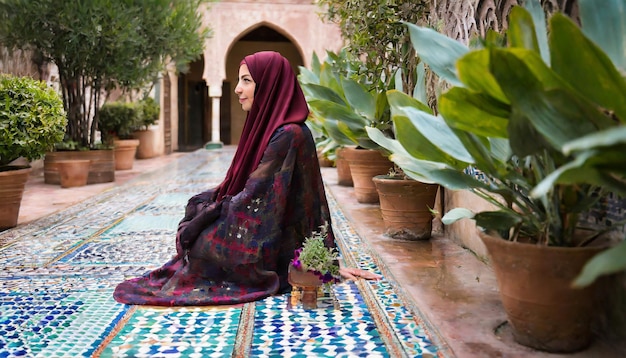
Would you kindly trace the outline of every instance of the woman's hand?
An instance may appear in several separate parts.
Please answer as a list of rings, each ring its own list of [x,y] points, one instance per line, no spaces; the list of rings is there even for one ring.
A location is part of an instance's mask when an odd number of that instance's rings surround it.
[[[382,278],[382,276],[365,270],[354,268],[345,268],[343,267],[338,270],[342,278],[348,280],[356,280],[362,278],[368,280],[378,280]]]

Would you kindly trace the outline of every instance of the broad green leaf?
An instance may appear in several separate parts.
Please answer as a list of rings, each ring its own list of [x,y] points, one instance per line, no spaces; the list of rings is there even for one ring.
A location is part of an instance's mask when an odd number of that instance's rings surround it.
[[[491,97],[459,87],[454,87],[439,97],[439,110],[448,124],[452,127],[486,137],[495,137],[508,138],[507,127],[510,110],[507,105],[497,101]]]
[[[382,133],[379,129],[372,127],[366,127],[366,130],[369,137],[371,139],[379,145],[384,148],[389,152],[395,154],[409,157],[410,155],[396,139],[389,138]]]
[[[604,51],[617,67],[621,69],[622,73],[626,73],[626,3],[622,0],[602,0],[602,6],[598,6],[597,0],[578,0],[579,12],[583,31],[587,37],[596,43]]]
[[[583,99],[575,97],[570,91],[563,89],[550,90],[552,91],[532,93],[537,96],[534,98],[528,98],[528,101],[520,101],[519,106],[521,111],[527,114],[528,118],[549,143],[561,150],[566,143],[598,130],[596,123],[606,123],[608,119],[599,111],[593,106]]]
[[[468,209],[464,208],[453,208],[445,214],[442,218],[442,224],[449,225],[453,223],[462,219],[474,219],[475,213]]]
[[[308,83],[319,84],[319,77],[312,71],[302,66],[299,66],[299,72],[298,79],[301,84]]]
[[[460,166],[465,167],[467,163],[473,162],[472,156],[466,150],[454,133],[442,119],[429,114],[412,107],[400,107],[399,109],[407,116],[398,115],[393,117],[395,127],[398,139],[409,153],[418,158],[427,160],[444,162],[454,167]],[[458,163],[459,161],[466,164]]]
[[[574,281],[572,284],[573,287],[583,288],[593,283],[600,276],[612,274],[626,270],[626,241],[622,241],[621,243],[614,247],[595,255],[591,260],[587,262],[579,276]]]
[[[527,114],[523,112],[521,108],[517,107],[513,107],[511,114],[509,118],[508,132],[512,134],[509,139],[513,154],[521,158],[525,157],[529,155],[538,153],[551,146],[533,125]]]
[[[551,27],[550,40],[552,63],[552,69],[585,97],[607,110],[614,111],[616,115],[622,122],[626,122],[626,82],[622,74],[617,70],[609,57],[595,44],[584,36],[579,28],[569,18],[561,14],[554,14],[550,21]]]
[[[618,127],[608,129],[577,138],[563,145],[563,152],[567,155],[576,151],[586,150],[592,148],[612,146],[619,144],[626,144],[626,126],[620,126]]]
[[[341,85],[340,80],[337,74],[333,72],[333,68],[330,64],[325,62],[321,66],[319,78],[320,78],[319,84],[329,88],[333,91],[339,94],[343,97],[343,90]]]
[[[512,210],[504,210],[502,209],[498,211],[485,211],[475,214],[474,219],[478,227],[489,228],[490,230],[505,231],[509,229],[522,222],[522,218],[521,218],[519,213],[517,213]]]
[[[530,13],[524,8],[519,6],[516,6],[511,9],[508,19],[509,27],[507,31],[507,39],[510,47],[520,47],[540,53],[538,41],[536,36],[535,25]]]
[[[457,66],[460,80],[469,88],[477,92],[483,92],[493,97],[499,101],[508,104],[509,101],[500,88],[497,82],[490,72],[489,61],[490,55],[488,50],[484,49],[470,52],[462,57],[457,61]]]
[[[344,94],[351,108],[358,113],[372,121],[376,118],[376,103],[375,98],[364,86],[353,80],[345,78],[342,78],[341,82]]]
[[[426,75],[424,62],[420,62],[417,66],[416,70],[417,78],[415,86],[413,92],[413,97],[417,100],[422,103],[426,103],[427,101]]]
[[[322,85],[311,83],[303,83],[301,86],[306,97],[307,101],[310,105],[314,101],[320,101],[318,100],[329,101],[341,105],[346,105],[346,103],[342,97],[336,92],[330,88]]]
[[[328,132],[328,134],[340,143],[345,144],[345,139],[357,137],[356,133],[366,136],[364,127],[369,124],[364,118],[356,114],[348,107],[326,100],[315,100],[308,103],[318,116],[320,116],[324,126]]]
[[[532,19],[533,23],[538,46],[541,57],[546,64],[550,64],[550,57],[548,41],[547,36],[548,32],[546,26],[546,18],[544,9],[543,9],[539,0],[528,0],[524,2],[524,7],[528,12]]]
[[[405,23],[408,27],[412,43],[418,55],[422,61],[429,65],[432,71],[440,77],[455,86],[463,86],[456,73],[455,63],[460,57],[469,51],[468,47],[453,39],[428,28],[422,27],[409,23]]]
[[[315,74],[319,74],[321,70],[321,63],[318,56],[315,51],[314,51],[312,55],[311,67],[311,71]]]
[[[427,113],[432,114],[432,110],[425,104],[417,99],[410,96],[400,91],[396,90],[388,90],[387,93],[387,97],[389,104],[391,107],[392,115],[395,113],[400,114],[401,112],[400,107],[414,107]]]

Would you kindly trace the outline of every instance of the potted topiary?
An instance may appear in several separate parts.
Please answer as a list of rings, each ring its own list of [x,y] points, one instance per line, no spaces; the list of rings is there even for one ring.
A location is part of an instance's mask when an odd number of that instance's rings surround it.
[[[137,148],[139,144],[139,140],[133,138],[133,130],[138,127],[140,116],[140,107],[135,103],[116,101],[106,103],[100,108],[99,115],[99,128],[103,142],[113,146],[115,153],[115,170],[125,170],[132,169]]]
[[[156,147],[156,133],[150,129],[150,126],[154,125],[158,122],[160,113],[160,107],[154,98],[150,97],[146,97],[137,103],[139,107],[139,117],[138,126],[133,133],[134,138],[139,140],[139,145],[137,148],[136,158],[141,159],[145,159],[155,157],[157,154],[155,147]]]
[[[16,164],[16,159],[23,158],[30,161],[40,158],[57,143],[63,139],[66,119],[61,98],[52,88],[47,87],[45,83],[26,77],[17,77],[0,73],[0,144],[0,213],[0,230],[15,227],[17,223],[23,190],[31,169],[30,164]]]
[[[460,207],[447,211],[442,220],[446,226],[466,218],[473,219],[487,248],[499,285],[502,301],[515,338],[519,343],[538,349],[553,352],[571,352],[585,349],[592,341],[592,321],[598,313],[593,285],[580,289],[572,287],[572,282],[590,258],[607,248],[602,235],[623,224],[605,226],[603,222],[591,223],[587,214],[610,195],[612,190],[623,181],[623,136],[606,135],[604,144],[589,151],[581,150],[581,141],[569,152],[570,144],[591,133],[600,134],[609,129],[623,129],[626,122],[626,81],[616,66],[624,63],[624,52],[601,48],[589,38],[602,38],[606,28],[622,26],[624,17],[618,1],[608,1],[580,14],[585,33],[571,20],[558,12],[549,19],[549,38],[545,30],[545,16],[538,1],[528,1],[525,8],[513,7],[508,18],[507,48],[488,38],[484,48],[471,50],[456,41],[429,29],[409,24],[414,45],[421,58],[440,76],[453,86],[438,98],[439,116],[435,116],[406,101],[401,105],[392,104],[392,117],[397,130],[395,139],[385,137],[380,131],[370,130],[370,135],[392,152],[391,158],[410,176],[435,181],[450,190],[468,190],[490,204],[490,209],[476,212]],[[620,163],[622,169],[607,176],[605,163]],[[615,44],[623,46],[625,33],[617,31]],[[581,6],[591,6],[589,0],[580,0]],[[590,21],[590,16],[602,19],[601,23]]]

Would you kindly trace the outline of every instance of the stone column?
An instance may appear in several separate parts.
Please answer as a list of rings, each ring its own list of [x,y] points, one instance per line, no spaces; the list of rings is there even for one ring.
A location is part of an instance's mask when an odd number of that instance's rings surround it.
[[[212,102],[211,109],[212,107],[211,116],[211,141],[205,145],[205,149],[214,149],[223,147],[220,137],[220,102],[222,94],[222,84],[209,84],[209,96]]]

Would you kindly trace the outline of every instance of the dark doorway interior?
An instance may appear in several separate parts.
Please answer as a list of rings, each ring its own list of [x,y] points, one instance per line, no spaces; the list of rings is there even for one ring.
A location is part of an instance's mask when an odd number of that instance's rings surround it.
[[[201,148],[210,140],[209,119],[206,113],[210,113],[210,103],[207,97],[207,87],[204,80],[195,78],[192,72],[188,74],[182,74],[179,76],[178,91],[178,110],[179,114],[178,133],[178,151],[192,151]]]

